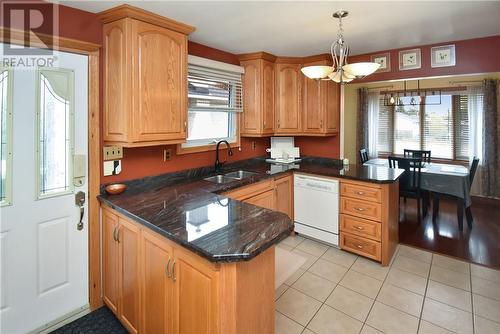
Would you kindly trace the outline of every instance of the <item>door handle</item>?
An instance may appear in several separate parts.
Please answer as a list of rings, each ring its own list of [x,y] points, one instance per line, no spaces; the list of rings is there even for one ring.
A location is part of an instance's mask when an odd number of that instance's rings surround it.
[[[77,230],[82,230],[83,228],[83,219],[84,213],[85,207],[84,209],[85,199],[85,192],[81,191],[80,191],[75,194],[75,205],[79,207],[80,215],[79,221],[77,224]]]
[[[172,266],[171,277],[174,283],[176,281],[175,268],[176,262],[174,259]]]

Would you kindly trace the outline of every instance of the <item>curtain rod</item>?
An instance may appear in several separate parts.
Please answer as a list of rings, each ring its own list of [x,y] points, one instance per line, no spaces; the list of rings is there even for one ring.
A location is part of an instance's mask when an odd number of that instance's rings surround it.
[[[395,86],[393,85],[386,85],[386,86],[370,87],[369,86],[368,90],[375,90],[385,88],[392,88]]]
[[[453,85],[456,84],[473,83],[480,83],[484,81],[482,80],[465,80],[463,81],[449,81],[449,84]]]

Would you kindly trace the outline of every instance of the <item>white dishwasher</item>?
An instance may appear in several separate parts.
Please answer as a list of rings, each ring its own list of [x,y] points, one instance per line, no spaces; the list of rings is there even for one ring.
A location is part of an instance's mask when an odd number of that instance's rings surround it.
[[[338,245],[339,221],[339,181],[332,179],[294,174],[294,204],[295,226],[295,232],[320,240],[333,245]]]

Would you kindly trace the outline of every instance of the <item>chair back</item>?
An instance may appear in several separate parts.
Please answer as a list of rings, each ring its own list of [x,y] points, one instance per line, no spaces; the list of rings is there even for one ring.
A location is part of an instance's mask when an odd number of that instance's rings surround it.
[[[431,163],[431,151],[429,150],[420,150],[404,149],[404,157],[407,158],[421,158],[422,161],[426,163]]]
[[[406,170],[400,179],[400,191],[408,191],[418,193],[420,193],[421,185],[421,180],[422,158],[406,158],[390,156],[388,158],[390,168],[397,168]]]
[[[469,188],[471,188],[477,169],[479,163],[479,159],[478,158],[474,156],[474,157],[471,164],[469,174]]]
[[[359,152],[361,164],[363,164],[367,161],[369,160],[368,153],[366,149],[360,149]]]

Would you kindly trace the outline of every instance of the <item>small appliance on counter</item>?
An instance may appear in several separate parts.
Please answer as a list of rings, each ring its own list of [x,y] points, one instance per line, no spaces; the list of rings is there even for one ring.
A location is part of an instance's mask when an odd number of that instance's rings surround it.
[[[266,150],[272,156],[265,161],[267,162],[277,164],[287,164],[296,163],[301,161],[300,156],[300,152],[299,147],[295,147],[294,142],[294,137],[271,137],[271,147]]]

